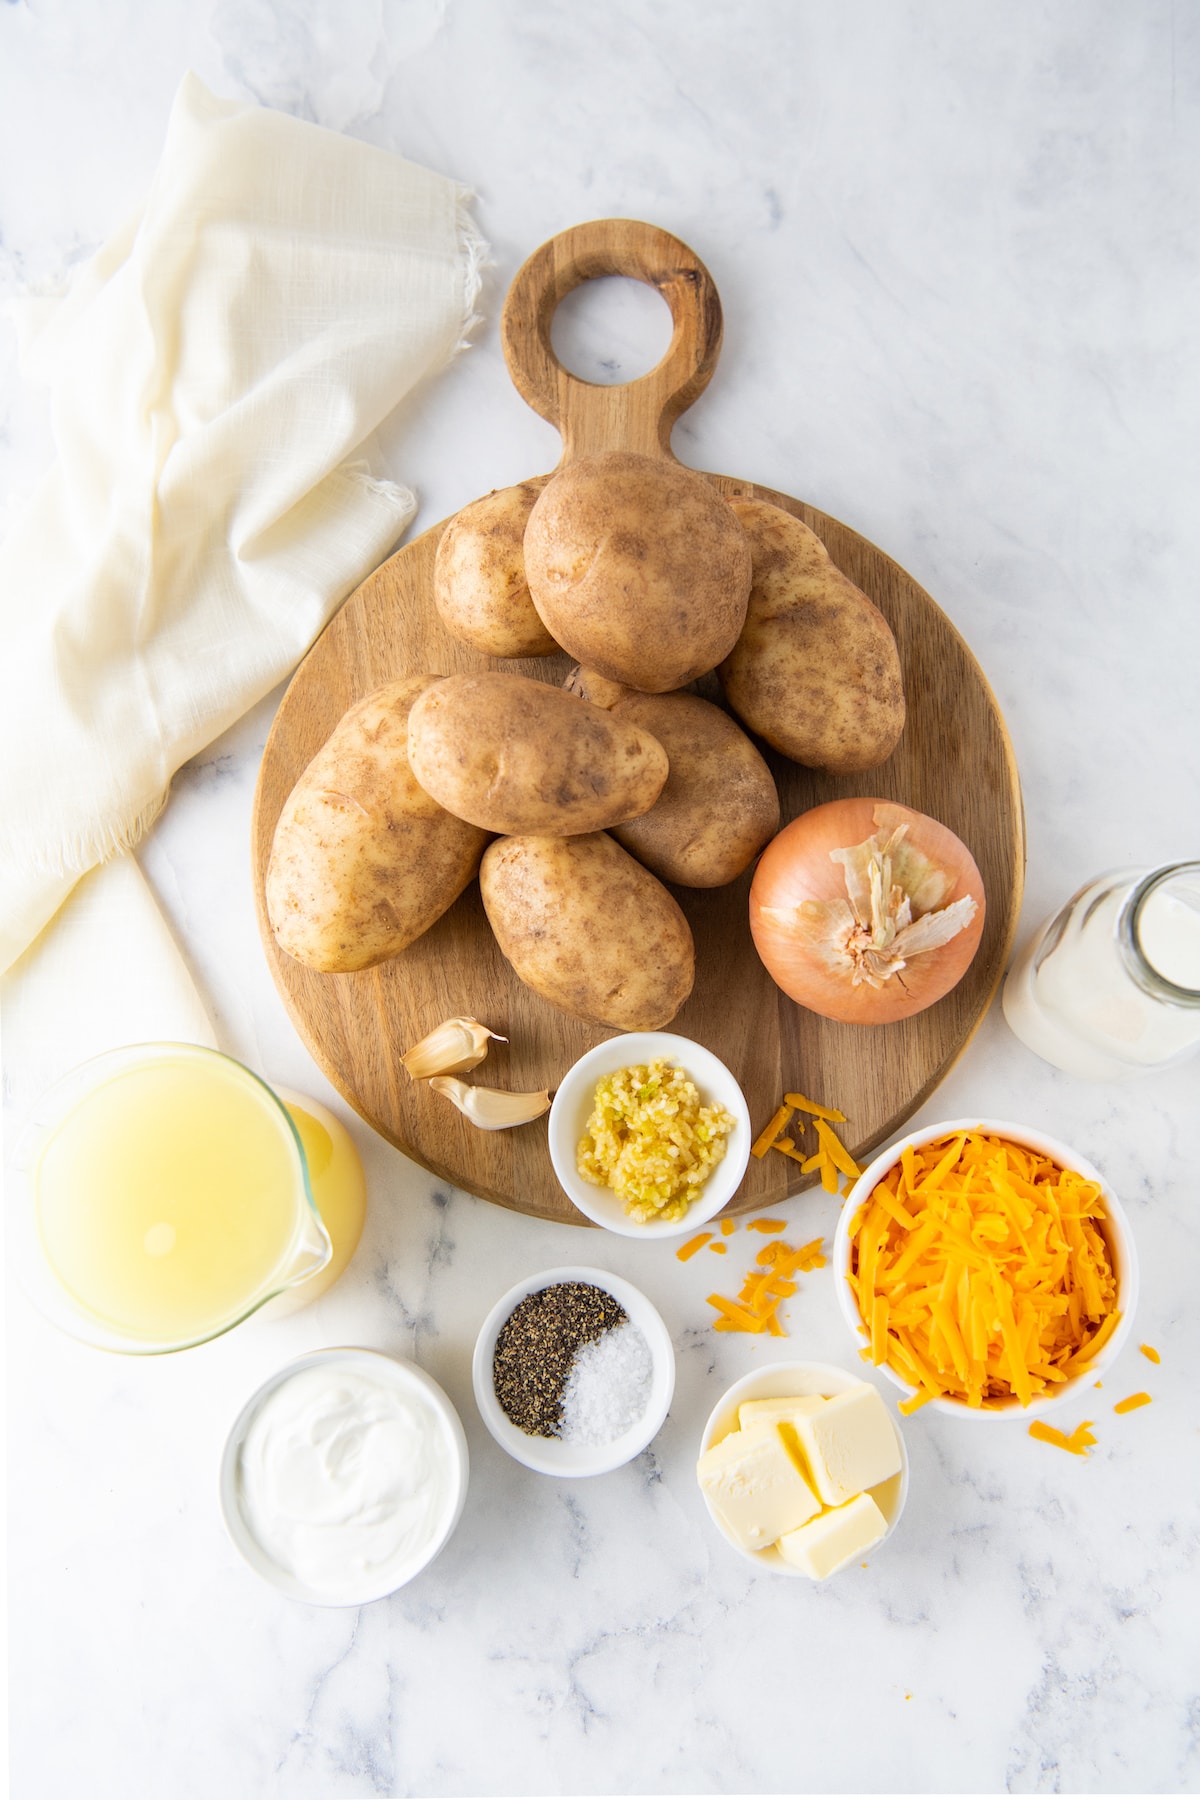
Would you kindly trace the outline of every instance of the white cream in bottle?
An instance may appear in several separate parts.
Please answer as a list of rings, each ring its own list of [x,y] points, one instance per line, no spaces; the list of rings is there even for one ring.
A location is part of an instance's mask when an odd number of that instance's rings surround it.
[[[269,1394],[246,1430],[237,1465],[238,1505],[246,1527],[267,1557],[322,1600],[350,1604],[400,1585],[429,1559],[450,1524],[455,1504],[457,1463],[444,1421],[418,1383],[407,1378],[402,1366],[333,1359],[295,1372]]]
[[[1003,992],[1003,1010],[1011,1028],[1036,1054],[1072,1075],[1099,1080],[1119,1080],[1166,1066],[1194,1052],[1200,1044],[1200,863],[1174,865],[1160,871],[1118,870],[1090,882],[1040,931],[1012,967]]]

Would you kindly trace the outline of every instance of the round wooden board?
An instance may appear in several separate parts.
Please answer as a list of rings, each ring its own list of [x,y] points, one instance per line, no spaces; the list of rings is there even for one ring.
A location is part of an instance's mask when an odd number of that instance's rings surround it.
[[[721,493],[757,497],[789,510],[819,534],[837,566],[875,602],[895,633],[904,673],[909,718],[898,748],[886,763],[862,776],[829,778],[763,748],[779,786],[784,821],[825,800],[857,794],[898,800],[940,819],[966,841],[980,866],[988,902],[982,943],[966,976],[946,998],[905,1022],[873,1028],[838,1025],[801,1009],[779,992],[757,959],[746,922],[750,872],[721,890],[671,889],[690,921],[698,953],[695,989],[669,1028],[704,1044],[733,1068],[758,1128],[792,1088],[846,1112],[843,1139],[860,1162],[895,1133],[935,1089],[973,1034],[995,993],[1012,945],[1024,879],[1024,832],[1018,776],[1005,726],[983,672],[941,609],[898,565],[849,528],[787,495],[727,476],[708,476]],[[559,685],[572,665],[566,655],[511,663],[485,658],[447,634],[431,601],[432,564],[444,521],[395,554],[350,597],[301,664],[282,701],[265,749],[253,811],[253,871],[260,930],[274,978],[302,1037],[333,1085],[375,1130],[440,1178],[487,1200],[535,1216],[585,1225],[552,1175],[544,1118],[514,1130],[482,1133],[400,1065],[401,1053],[446,1016],[472,1014],[505,1036],[473,1079],[516,1090],[553,1087],[576,1057],[612,1032],[569,1018],[519,982],[495,944],[475,882],[433,928],[397,957],[368,971],[319,975],[278,950],[265,913],[264,878],[275,824],[290,789],[349,707],[371,690],[407,674],[505,668]],[[505,314],[506,354],[524,396],[564,431],[564,461],[586,449],[630,447],[669,457],[670,425],[710,376],[720,342],[720,311],[711,280],[686,246],[649,226],[604,220],[562,235],[531,258],[513,284]],[[660,287],[676,318],[673,344],[655,372],[623,388],[594,388],[565,374],[549,348],[549,321],[557,301],[579,281],[601,273],[634,274]],[[771,1153],[752,1162],[729,1212],[768,1208],[816,1181],[789,1158]],[[719,701],[715,680],[702,691]]]

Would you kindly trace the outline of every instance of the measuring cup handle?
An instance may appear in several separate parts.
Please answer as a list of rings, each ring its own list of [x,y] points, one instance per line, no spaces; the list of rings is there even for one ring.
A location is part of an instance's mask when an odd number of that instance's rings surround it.
[[[716,365],[722,334],[722,315],[718,292],[708,271],[687,245],[664,230],[635,220],[609,219],[583,223],[549,240],[524,263],[509,288],[502,316],[502,343],[510,376],[527,404],[562,433],[564,464],[577,456],[606,450],[625,449],[674,460],[669,441],[674,422],[706,387]],[[552,349],[550,330],[555,311],[565,296],[588,279],[617,274],[642,280],[662,294],[671,311],[674,329],[666,355],[649,373],[627,384],[606,387],[584,381],[565,370]]]

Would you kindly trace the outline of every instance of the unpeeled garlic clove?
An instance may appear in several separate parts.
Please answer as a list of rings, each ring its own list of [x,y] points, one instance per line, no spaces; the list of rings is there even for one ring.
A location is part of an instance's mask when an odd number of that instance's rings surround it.
[[[437,1075],[453,1075],[469,1072],[485,1059],[490,1038],[503,1043],[507,1041],[473,1018],[457,1017],[445,1021],[425,1036],[402,1056],[401,1062],[412,1079],[424,1079]]]
[[[550,1094],[545,1090],[523,1093],[515,1093],[470,1085],[451,1076],[438,1075],[432,1078],[428,1084],[437,1092],[445,1096],[477,1127],[487,1130],[506,1129],[535,1119],[550,1108]]]

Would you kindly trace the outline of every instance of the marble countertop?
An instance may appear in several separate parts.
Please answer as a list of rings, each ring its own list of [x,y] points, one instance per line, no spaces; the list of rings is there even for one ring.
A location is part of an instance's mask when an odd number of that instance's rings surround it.
[[[368,1228],[351,1270],[327,1297],[287,1322],[253,1324],[180,1358],[114,1360],[56,1335],[10,1290],[7,1336],[12,1790],[17,1799],[342,1800],[344,1796],[841,1792],[1194,1792],[1200,1782],[1200,1436],[1196,1406],[1200,1062],[1125,1085],[1090,1085],[1049,1069],[1014,1039],[997,1005],[917,1122],[978,1112],[1043,1126],[1101,1166],[1126,1205],[1141,1256],[1140,1340],[1159,1346],[1159,1369],[1128,1349],[1095,1398],[1097,1448],[1082,1460],[1030,1440],[1020,1423],[981,1427],[922,1412],[905,1425],[912,1489],[901,1527],[870,1565],[820,1588],[756,1574],[714,1534],[691,1472],[703,1420],[726,1384],[778,1353],[843,1363],[852,1357],[826,1269],[802,1278],[783,1347],[710,1331],[711,1261],[508,1213],[440,1184],[370,1133],[318,1072],[272,984],[254,924],[248,856],[251,795],[278,692],[185,768],[140,857],[227,1049],[265,1075],[329,1102],[352,1129],[371,1182]],[[554,465],[558,440],[511,389],[497,336],[502,294],[525,255],[570,223],[611,214],[651,219],[689,242],[715,275],[727,322],[718,376],[674,433],[680,459],[800,495],[883,547],[941,603],[983,665],[1011,730],[1026,800],[1028,871],[1020,940],[1095,871],[1197,855],[1200,510],[1196,491],[1200,15],[1176,4],[767,0],[572,7],[555,0],[115,0],[13,0],[0,8],[0,293],[45,281],[112,232],[151,176],[175,87],[190,66],[219,94],[254,99],[370,140],[467,183],[492,255],[472,347],[393,420],[386,454],[421,497],[416,532],[487,490]],[[440,1559],[392,1599],[355,1611],[308,1609],[283,1599],[246,1569],[222,1533],[215,1474],[227,1427],[259,1380],[303,1350],[352,1341],[412,1355],[446,1388],[464,1419],[473,1467],[465,1515]],[[581,1258],[637,1282],[665,1315],[679,1364],[671,1416],[650,1449],[618,1473],[584,1483],[540,1478],[510,1461],[485,1432],[471,1396],[470,1355],[478,1325],[501,1291],[531,1271]],[[620,288],[575,305],[561,340],[580,372],[608,380],[650,366],[666,343],[666,312],[648,290]],[[0,327],[0,495],[26,488],[53,451],[41,395],[22,386],[9,327]],[[7,1047],[3,1088],[10,1131],[71,1049],[65,1015],[38,1058]],[[787,1204],[789,1231],[832,1235],[837,1203],[816,1191]],[[1111,1402],[1145,1386],[1154,1405],[1118,1418]]]

